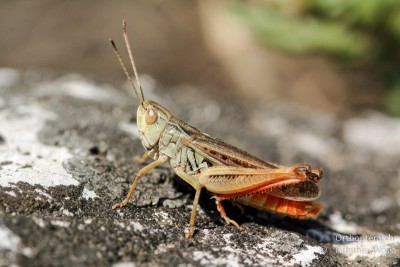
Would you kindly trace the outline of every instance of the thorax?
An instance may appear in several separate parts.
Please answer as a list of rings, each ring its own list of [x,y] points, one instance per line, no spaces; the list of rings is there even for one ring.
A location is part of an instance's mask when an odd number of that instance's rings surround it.
[[[166,155],[169,159],[171,166],[176,170],[178,169],[184,171],[189,174],[192,175],[198,174],[202,169],[206,168],[210,165],[204,157],[198,153],[192,148],[187,145],[190,140],[190,136],[179,127],[179,125],[170,124],[166,126],[166,127],[160,137],[158,145],[159,154]]]

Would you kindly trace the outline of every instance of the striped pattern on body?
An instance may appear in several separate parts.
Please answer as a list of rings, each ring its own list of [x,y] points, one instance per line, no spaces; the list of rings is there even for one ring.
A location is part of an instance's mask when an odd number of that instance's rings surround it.
[[[287,216],[298,219],[309,219],[315,217],[320,211],[322,207],[319,203],[313,202],[307,202],[290,200],[275,196],[263,193],[258,193],[260,194],[255,194],[244,196],[234,200],[236,202],[258,209],[278,214]]]

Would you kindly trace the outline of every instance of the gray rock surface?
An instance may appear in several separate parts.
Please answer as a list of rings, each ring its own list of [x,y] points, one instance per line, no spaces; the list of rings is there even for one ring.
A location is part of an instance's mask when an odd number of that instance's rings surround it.
[[[125,196],[132,178],[141,166],[131,158],[144,152],[137,134],[135,121],[137,104],[128,86],[123,90],[100,84],[78,75],[68,75],[57,78],[31,71],[21,72],[11,69],[0,69],[0,266],[14,265],[27,266],[294,266],[398,266],[400,262],[400,139],[400,121],[373,112],[361,117],[340,121],[330,114],[281,103],[247,103],[231,97],[211,96],[189,87],[164,88],[149,77],[143,76],[142,81],[146,97],[160,102],[169,108],[171,112],[206,132],[267,160],[288,165],[305,162],[324,168],[325,176],[320,183],[322,194],[320,201],[325,208],[316,220],[298,221],[247,208],[243,215],[237,207],[227,204],[227,213],[242,225],[242,231],[224,223],[207,193],[203,192],[196,222],[197,230],[193,239],[187,240],[183,237],[189,221],[194,191],[174,174],[167,164],[142,177],[131,203],[122,209],[112,210],[111,206]]]

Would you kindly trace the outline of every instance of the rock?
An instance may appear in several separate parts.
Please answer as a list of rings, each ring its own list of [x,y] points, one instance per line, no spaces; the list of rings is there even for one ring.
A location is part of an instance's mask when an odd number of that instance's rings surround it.
[[[5,143],[5,139],[0,133],[0,145],[4,144]]]
[[[244,103],[233,96],[216,98],[190,88],[149,88],[146,79],[141,80],[146,94],[148,91],[180,118],[194,122],[198,128],[264,159],[288,165],[305,162],[324,169],[325,176],[320,183],[322,194],[320,200],[325,208],[316,220],[298,221],[247,208],[244,213],[228,203],[224,204],[228,215],[242,225],[241,232],[221,219],[210,194],[203,191],[196,221],[197,232],[191,240],[184,239],[184,231],[188,226],[194,190],[174,174],[167,164],[154,170],[142,178],[131,202],[124,208],[112,210],[111,206],[124,198],[137,171],[145,166],[131,159],[144,153],[133,117],[137,104],[133,95],[109,86],[98,85],[84,77],[72,75],[51,79],[42,77],[39,72],[36,80],[9,79],[1,87],[0,103],[5,103],[0,112],[0,129],[3,142],[0,147],[0,265],[69,266],[81,265],[134,266],[146,265],[167,266],[189,265],[198,266],[335,266],[348,264],[355,266],[385,265],[396,264],[400,247],[399,207],[400,203],[400,157],[394,155],[396,151],[390,150],[391,157],[382,157],[378,146],[362,148],[362,141],[373,139],[355,137],[371,125],[371,120],[339,121],[332,115],[282,103]],[[373,117],[374,124],[379,120],[390,129],[390,120],[382,115]],[[397,138],[388,138],[388,142],[398,142]],[[341,125],[346,125],[344,139]],[[13,71],[19,78],[25,74]]]

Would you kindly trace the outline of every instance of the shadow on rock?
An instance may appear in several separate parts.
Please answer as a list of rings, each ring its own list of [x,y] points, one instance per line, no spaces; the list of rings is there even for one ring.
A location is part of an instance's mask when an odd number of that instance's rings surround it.
[[[224,201],[223,204],[227,214],[229,217],[239,223],[239,225],[252,222],[261,225],[272,227],[297,233],[311,238],[320,243],[339,244],[347,244],[352,242],[362,236],[356,233],[352,234],[339,232],[333,229],[317,219],[303,220],[294,219],[270,213],[245,206],[242,208],[234,207],[238,204],[228,201]],[[224,226],[226,223],[220,216],[213,199],[211,199],[212,195],[204,189],[201,195],[199,203],[201,207],[210,219],[217,225]],[[185,195],[190,195],[190,199],[193,200],[195,192],[193,188],[192,188],[177,176],[174,176],[174,187]],[[322,220],[325,220],[324,215],[321,215]]]

